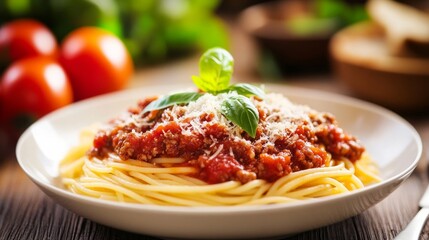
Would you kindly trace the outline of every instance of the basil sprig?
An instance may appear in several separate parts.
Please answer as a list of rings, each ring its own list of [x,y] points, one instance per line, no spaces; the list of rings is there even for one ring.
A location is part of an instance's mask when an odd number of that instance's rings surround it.
[[[230,86],[222,91],[223,92],[229,92],[234,91],[241,95],[248,97],[252,96],[256,96],[262,99],[264,98],[265,94],[265,92],[260,88],[256,86],[249,84],[243,83],[239,83]]]
[[[215,94],[229,87],[230,80],[232,76],[234,62],[233,58],[229,52],[224,49],[220,48],[212,48],[205,52],[200,59],[199,64],[200,76],[192,76],[193,81],[196,86],[205,92],[213,93]]]
[[[250,99],[246,97],[241,95],[236,95],[238,96],[233,96],[225,100],[221,104],[221,111],[224,116],[232,122],[238,125],[252,137],[255,137],[258,123],[259,121],[259,114],[257,109],[250,100]]]
[[[178,104],[185,104],[190,102],[195,101],[203,95],[201,93],[193,92],[184,92],[182,93],[178,93],[164,96],[154,101],[147,105],[143,111],[143,113],[150,111],[162,109]]]
[[[259,120],[259,116],[258,111],[252,102],[248,97],[256,96],[262,100],[265,95],[264,91],[258,87],[248,84],[242,83],[230,85],[230,81],[233,73],[234,60],[229,52],[221,48],[212,48],[205,52],[200,59],[199,64],[200,76],[192,76],[192,80],[197,87],[203,91],[215,95],[222,93],[235,92],[239,95],[229,97],[221,102],[221,113],[229,120],[240,127],[252,137],[256,137],[256,131]],[[162,109],[177,104],[185,104],[197,100],[203,94],[192,92],[185,92],[165,96],[158,99],[149,104],[143,111],[143,113],[149,111]]]
[[[263,99],[265,94],[263,90],[255,86],[249,84],[241,83],[233,85],[230,85],[230,81],[233,73],[234,60],[230,53],[224,49],[220,48],[212,48],[205,52],[200,59],[199,64],[200,76],[192,76],[192,80],[197,87],[203,91],[215,95],[222,93],[234,91],[241,95],[249,97],[252,96],[256,96]]]

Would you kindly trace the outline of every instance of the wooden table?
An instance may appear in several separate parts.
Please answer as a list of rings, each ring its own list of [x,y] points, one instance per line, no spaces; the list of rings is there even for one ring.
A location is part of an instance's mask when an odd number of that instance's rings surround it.
[[[125,232],[101,225],[81,217],[69,211],[58,205],[42,193],[25,175],[18,165],[14,156],[2,156],[0,160],[0,240],[19,239],[104,239],[157,239],[152,237]],[[329,226],[295,235],[289,239],[391,239],[398,234],[418,211],[418,202],[428,182],[428,176],[426,166],[428,151],[423,153],[424,158],[417,170],[394,192],[378,204],[359,215]],[[198,73],[198,57],[192,57],[188,59],[142,70],[137,73],[130,87],[144,87],[156,84],[165,84],[190,81],[190,75]],[[329,74],[322,75],[299,77],[288,77],[283,80],[285,84],[303,87],[348,94]],[[255,54],[241,54],[250,43],[238,37],[240,44],[233,45],[233,52],[237,53],[236,78],[242,81],[253,82],[263,80],[254,75],[251,70],[255,67]],[[429,149],[429,115],[420,117],[405,116],[419,132],[424,142],[425,149]],[[429,224],[422,234],[423,239],[429,239]]]

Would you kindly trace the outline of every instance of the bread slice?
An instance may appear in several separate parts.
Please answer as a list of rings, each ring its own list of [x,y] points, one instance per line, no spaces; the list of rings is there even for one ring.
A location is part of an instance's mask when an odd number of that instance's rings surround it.
[[[392,56],[389,51],[386,41],[385,31],[381,26],[371,21],[372,22],[363,22],[346,27],[335,34],[332,39],[330,45],[331,55],[333,59],[333,67],[337,80],[341,82],[350,92],[365,99],[398,111],[409,112],[426,112],[429,108],[429,96],[428,92],[429,86],[429,59],[423,58],[396,56]]]
[[[429,57],[429,15],[428,13],[413,7],[390,0],[370,0],[367,5],[368,12],[372,19],[384,29],[386,33],[388,47],[391,54],[395,56]]]
[[[383,28],[373,22],[362,22],[343,29],[335,34],[330,43],[330,51],[333,58],[339,60],[364,67],[380,71],[402,74],[419,74],[425,76],[429,80],[429,59],[411,57],[397,56],[391,55],[387,44],[387,38],[383,29]]]

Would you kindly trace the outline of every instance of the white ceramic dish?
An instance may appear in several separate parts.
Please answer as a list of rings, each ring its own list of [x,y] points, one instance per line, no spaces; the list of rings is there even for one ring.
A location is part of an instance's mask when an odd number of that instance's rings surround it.
[[[358,214],[383,199],[411,174],[421,156],[422,144],[419,135],[411,125],[394,113],[372,104],[342,96],[279,85],[268,85],[267,89],[283,93],[295,102],[309,105],[318,110],[329,111],[336,115],[340,124],[346,131],[359,137],[381,169],[382,182],[348,194],[288,204],[244,207],[168,207],[121,203],[94,199],[73,194],[64,189],[58,177],[58,164],[68,149],[77,142],[79,130],[95,122],[105,121],[135,104],[136,100],[148,95],[161,94],[181,87],[175,86],[162,86],[121,92],[95,98],[77,103],[48,115],[34,124],[23,134],[18,143],[16,151],[19,163],[28,176],[49,196],[67,209],[96,222],[127,231],[167,238],[192,238],[196,239],[209,238],[257,238],[274,237],[297,233],[331,224]]]

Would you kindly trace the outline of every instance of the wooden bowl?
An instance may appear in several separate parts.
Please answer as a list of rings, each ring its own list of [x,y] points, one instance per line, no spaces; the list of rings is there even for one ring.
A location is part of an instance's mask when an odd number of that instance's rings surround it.
[[[286,25],[286,21],[303,14],[312,14],[312,5],[310,0],[290,0],[286,1],[277,1],[264,3],[252,6],[243,11],[240,15],[240,24],[245,31],[256,40],[260,47],[271,55],[283,73],[291,73],[327,70],[329,65],[329,40],[335,31],[318,32],[313,34],[301,35],[295,34],[288,29]]]
[[[335,34],[331,41],[330,48],[333,60],[333,66],[338,80],[346,86],[359,97],[401,112],[417,112],[425,111],[429,112],[429,59],[419,58],[395,57],[390,55],[387,48],[386,39],[382,29],[373,23],[365,22],[348,27]]]

